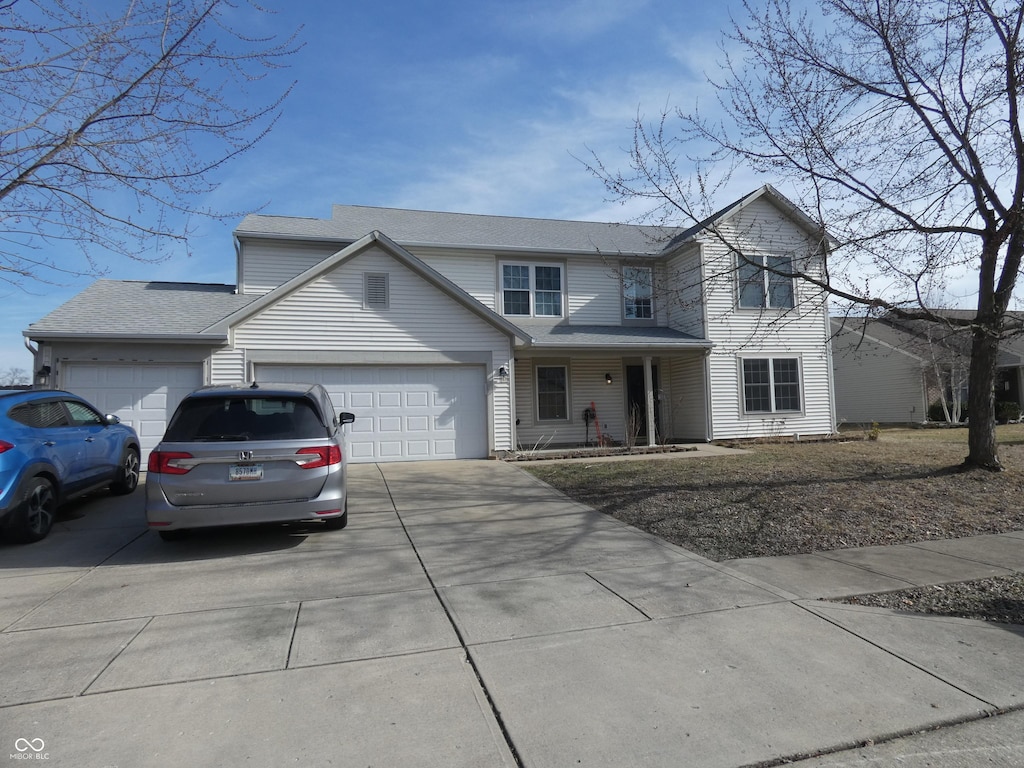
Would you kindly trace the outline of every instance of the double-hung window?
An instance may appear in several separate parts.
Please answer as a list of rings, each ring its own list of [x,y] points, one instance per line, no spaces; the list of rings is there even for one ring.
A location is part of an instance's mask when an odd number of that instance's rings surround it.
[[[624,267],[622,271],[623,313],[624,320],[648,320],[653,319],[653,270],[648,267]]]
[[[568,384],[567,367],[563,365],[537,365],[536,370],[536,378],[538,421],[568,421]]]
[[[743,358],[742,364],[744,412],[748,414],[786,412],[797,412],[801,410],[801,398],[799,360],[795,358]]]
[[[792,260],[788,257],[768,255],[745,254],[737,256],[737,266],[739,301],[739,308],[774,309],[789,309],[794,307],[794,294],[793,279],[784,275],[792,273]]]
[[[504,315],[508,316],[561,317],[563,301],[563,274],[561,265],[521,264],[503,264],[501,269],[502,305]]]

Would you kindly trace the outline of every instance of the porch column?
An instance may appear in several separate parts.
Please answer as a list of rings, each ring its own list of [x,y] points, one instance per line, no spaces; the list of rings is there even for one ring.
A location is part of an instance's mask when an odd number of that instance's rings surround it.
[[[643,357],[644,371],[644,382],[646,405],[646,428],[647,432],[648,446],[652,446],[657,445],[654,392],[653,387],[652,358],[648,356]]]

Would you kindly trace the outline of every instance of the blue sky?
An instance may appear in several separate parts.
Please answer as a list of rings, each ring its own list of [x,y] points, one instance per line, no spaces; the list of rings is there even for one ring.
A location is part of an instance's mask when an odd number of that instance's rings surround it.
[[[395,1],[362,3],[327,0],[268,0],[275,28],[286,31],[302,25],[303,50],[265,86],[272,89],[293,78],[297,84],[274,131],[253,150],[220,172],[218,189],[202,203],[218,210],[329,218],[332,203],[384,206],[534,217],[620,221],[640,212],[607,202],[605,189],[579,162],[593,150],[611,167],[624,165],[637,111],[654,118],[668,105],[712,104],[713,97],[702,72],[713,70],[722,30],[728,26],[729,5],[658,0]],[[111,255],[105,264],[109,278],[235,283],[232,231],[240,217],[221,223],[203,222],[192,244],[193,256],[178,255],[154,266]],[[91,283],[92,277],[58,287],[28,284],[23,291],[0,288],[0,369],[32,367],[20,332]],[[769,180],[739,177],[729,201]],[[138,329],[148,331],[145,318],[139,318]]]

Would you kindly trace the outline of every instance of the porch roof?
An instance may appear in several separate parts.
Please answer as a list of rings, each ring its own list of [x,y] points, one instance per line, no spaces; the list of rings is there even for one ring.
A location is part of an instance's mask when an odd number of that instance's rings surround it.
[[[548,349],[585,349],[589,351],[607,350],[624,351],[637,351],[642,348],[653,348],[663,350],[689,350],[708,349],[714,345],[711,341],[665,327],[655,326],[618,326],[518,323],[517,325],[531,337],[528,347]]]

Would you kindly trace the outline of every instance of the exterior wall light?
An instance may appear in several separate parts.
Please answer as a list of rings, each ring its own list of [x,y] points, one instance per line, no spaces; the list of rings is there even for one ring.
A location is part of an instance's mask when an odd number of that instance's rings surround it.
[[[605,377],[605,381],[606,385],[610,385],[613,383],[613,379],[611,374],[606,372]]]
[[[503,380],[508,378],[508,371],[505,366],[501,366],[498,370],[498,377]]]

